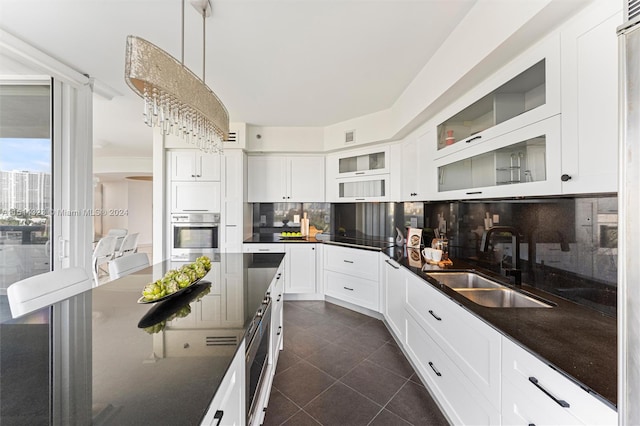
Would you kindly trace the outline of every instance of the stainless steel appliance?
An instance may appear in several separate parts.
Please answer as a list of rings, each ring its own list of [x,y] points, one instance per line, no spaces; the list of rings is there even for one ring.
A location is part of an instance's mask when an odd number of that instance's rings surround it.
[[[264,298],[260,307],[257,311],[248,328],[246,340],[248,343],[246,349],[246,391],[247,425],[252,424],[254,418],[257,413],[257,399],[265,377],[265,372],[268,362],[270,334],[271,312],[271,299],[268,292]]]
[[[177,213],[171,215],[170,250],[170,258],[174,261],[193,261],[197,257],[203,255],[211,256],[219,247],[220,217],[220,213]]]
[[[640,306],[640,225],[640,213],[640,115],[638,109],[640,102],[640,0],[626,0],[624,4],[624,23],[618,30],[620,61],[619,73],[620,77],[620,130],[619,159],[620,173],[618,198],[620,219],[618,225],[618,312],[618,402],[619,424],[640,424],[640,405],[637,400],[640,393]]]

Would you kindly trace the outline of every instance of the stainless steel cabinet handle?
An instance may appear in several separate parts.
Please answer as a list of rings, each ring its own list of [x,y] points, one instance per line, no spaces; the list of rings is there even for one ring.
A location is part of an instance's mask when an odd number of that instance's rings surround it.
[[[348,263],[353,264],[354,262],[355,261],[347,260],[342,260],[346,263]]]
[[[365,174],[365,172],[356,172],[355,175],[361,175]]]
[[[570,404],[563,400],[558,399],[541,385],[539,383],[538,379],[532,376],[527,379],[532,383],[539,389],[548,396],[560,406],[565,408],[569,408]]]
[[[442,376],[442,374],[437,370],[432,362],[429,362],[429,365],[436,374],[438,376]]]
[[[266,248],[262,248],[257,251],[267,252],[270,250]]]
[[[345,286],[342,287],[347,290],[351,291],[355,290],[353,288],[349,288]]]
[[[385,262],[395,269],[400,269],[399,266],[394,265],[389,259],[386,259]]]
[[[433,311],[434,310],[429,310],[428,312],[436,319],[439,321],[442,321],[442,318],[436,315]]]

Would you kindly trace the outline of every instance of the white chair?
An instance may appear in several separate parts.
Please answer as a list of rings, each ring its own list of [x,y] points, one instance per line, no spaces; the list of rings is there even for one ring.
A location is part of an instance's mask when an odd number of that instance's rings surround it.
[[[115,257],[119,257],[132,254],[136,252],[137,248],[137,244],[139,233],[132,233],[125,236],[120,247],[116,249]]]
[[[146,253],[133,253],[133,254],[116,258],[109,262],[109,269],[110,279],[113,280],[137,271],[149,266],[149,261]]]
[[[37,275],[14,283],[9,286],[7,290],[7,295],[13,319],[14,318],[42,308],[68,298],[92,288],[91,280],[85,270],[80,268],[66,268],[59,270],[53,271]]]
[[[118,228],[112,228],[107,232],[107,236],[111,236],[116,237],[116,242],[115,251],[119,251],[124,239],[128,233],[128,229]]]
[[[116,241],[116,237],[112,236],[107,236],[100,239],[95,247],[94,252],[92,257],[93,273],[95,284],[98,285],[98,281],[100,266],[108,262],[113,259],[115,252]]]

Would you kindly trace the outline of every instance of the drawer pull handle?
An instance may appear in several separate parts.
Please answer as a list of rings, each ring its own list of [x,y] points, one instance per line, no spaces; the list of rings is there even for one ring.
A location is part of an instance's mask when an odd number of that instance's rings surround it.
[[[442,375],[435,367],[433,363],[434,362],[429,362],[429,366],[430,366],[437,376],[442,376]]]
[[[342,287],[347,290],[351,291],[355,290],[353,288],[349,288],[345,286]]]
[[[442,318],[438,316],[431,310],[428,311],[436,320],[441,321],[442,321]]]
[[[466,192],[467,195],[482,194],[482,191],[472,191],[470,192]]]
[[[280,335],[282,330],[282,326],[279,326],[278,329],[277,333],[278,337]]]
[[[395,269],[400,269],[399,266],[394,265],[389,259],[388,259],[384,261]]]
[[[267,252],[271,249],[265,248],[261,248],[257,251],[266,252]]]
[[[214,415],[214,419],[217,420],[216,426],[219,426],[223,417],[224,413],[222,410],[217,410]]]
[[[355,175],[363,175],[366,173],[364,172],[356,172]]]
[[[279,294],[277,300],[278,303],[281,299],[281,294]]]
[[[532,376],[528,380],[532,383],[539,389],[553,400],[559,405],[565,408],[569,408],[570,404],[563,400],[558,399],[542,386],[539,383],[538,379]]]
[[[354,262],[355,261],[347,260],[342,260],[346,263],[348,263],[353,264]]]
[[[475,140],[480,139],[481,139],[482,136],[480,135],[478,136],[476,136],[467,140],[466,139],[466,143],[469,143]]]

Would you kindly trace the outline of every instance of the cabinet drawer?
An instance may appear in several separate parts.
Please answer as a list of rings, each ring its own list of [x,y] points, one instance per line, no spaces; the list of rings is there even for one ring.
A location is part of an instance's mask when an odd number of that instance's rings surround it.
[[[495,425],[500,424],[500,414],[498,410],[487,404],[476,389],[470,385],[455,365],[431,338],[428,333],[410,316],[406,316],[406,347],[409,356],[417,366],[422,376],[453,424],[480,425]]]
[[[503,336],[503,381],[508,381],[518,389],[518,393],[511,396],[518,401],[507,401],[512,406],[529,407],[534,414],[549,410],[559,413],[565,413],[578,419],[579,423],[597,425],[608,425],[617,424],[617,412],[570,380],[559,373],[518,345]],[[569,407],[562,407],[560,400],[564,402]],[[506,407],[510,412],[515,409]],[[537,380],[537,385],[532,382]]]
[[[379,277],[378,268],[378,252],[329,245],[325,246],[324,263],[325,269],[348,274],[353,276],[370,280],[378,281]]]
[[[536,426],[577,425],[583,425],[580,421],[563,408],[556,404],[550,405],[547,397],[541,393],[534,395],[530,395],[523,391],[512,383],[511,380],[503,380],[503,397],[502,416],[503,424],[508,425],[514,425],[519,424],[526,425],[535,424]]]
[[[285,253],[285,245],[280,243],[270,244],[272,243],[243,243],[243,252],[246,253]]]
[[[443,295],[422,279],[415,276],[410,276],[407,283],[407,309],[443,349],[459,368],[496,409],[500,408],[501,335],[499,333],[479,319]]]
[[[325,294],[375,311],[379,311],[379,286],[377,282],[330,271],[325,271]]]

